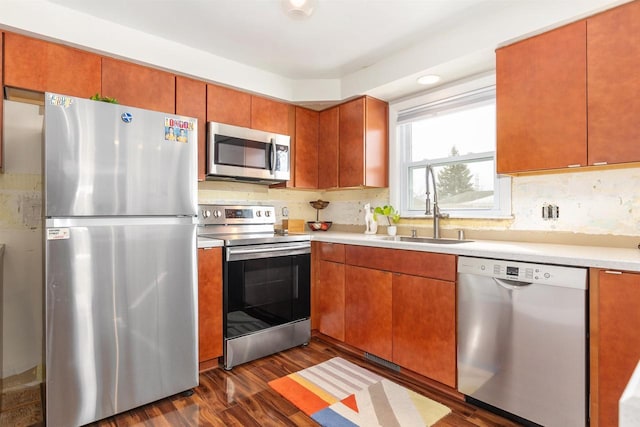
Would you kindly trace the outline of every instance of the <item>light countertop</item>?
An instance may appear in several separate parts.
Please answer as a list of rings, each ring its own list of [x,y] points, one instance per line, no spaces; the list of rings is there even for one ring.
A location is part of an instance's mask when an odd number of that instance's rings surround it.
[[[409,242],[390,240],[388,236],[380,234],[374,235],[367,235],[360,233],[330,232],[311,232],[313,241],[359,245],[399,249],[454,254],[458,255],[539,263],[633,271],[640,272],[640,250],[623,248],[536,243],[484,240],[478,240],[453,244],[436,244]]]
[[[224,245],[224,241],[219,239],[215,239],[202,236],[198,236],[197,239],[197,249],[206,248],[221,247]]]

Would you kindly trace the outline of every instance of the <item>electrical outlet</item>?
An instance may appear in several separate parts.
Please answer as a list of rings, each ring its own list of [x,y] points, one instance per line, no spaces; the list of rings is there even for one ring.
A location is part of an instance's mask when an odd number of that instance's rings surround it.
[[[558,219],[559,217],[559,206],[551,204],[544,204],[542,207],[542,218],[546,220],[551,219]]]

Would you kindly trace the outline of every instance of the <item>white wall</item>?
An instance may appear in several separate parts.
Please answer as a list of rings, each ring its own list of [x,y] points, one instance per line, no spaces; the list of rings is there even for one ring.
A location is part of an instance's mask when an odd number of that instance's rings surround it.
[[[549,231],[548,230],[601,235],[640,236],[640,167],[627,169],[605,170],[521,177],[514,178],[512,184],[512,201],[514,221],[510,229],[517,230]],[[556,220],[544,220],[541,216],[541,207],[546,203],[558,205],[560,210],[560,217]]]
[[[4,101],[4,157],[5,173],[0,175],[0,242],[5,244],[2,298],[2,379],[20,373],[42,364],[43,320],[42,227],[41,210],[42,177],[41,172],[41,136],[43,116],[39,114],[39,107],[33,105]]]

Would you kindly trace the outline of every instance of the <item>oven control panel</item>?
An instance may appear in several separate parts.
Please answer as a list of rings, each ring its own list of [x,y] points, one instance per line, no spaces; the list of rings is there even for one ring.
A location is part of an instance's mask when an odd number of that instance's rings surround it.
[[[225,205],[199,205],[198,216],[198,221],[200,225],[230,225],[253,224],[274,224],[276,218],[274,206],[244,205],[235,205],[231,206]]]

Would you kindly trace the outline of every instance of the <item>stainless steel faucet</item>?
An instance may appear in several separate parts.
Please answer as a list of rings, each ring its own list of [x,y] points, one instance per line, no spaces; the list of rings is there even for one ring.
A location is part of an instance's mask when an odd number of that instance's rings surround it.
[[[433,237],[436,239],[440,238],[440,218],[449,218],[449,215],[440,213],[438,202],[437,190],[433,168],[429,163],[426,167],[426,206],[425,215],[431,215],[430,185],[429,184],[429,175],[431,175],[433,186],[433,232]]]

